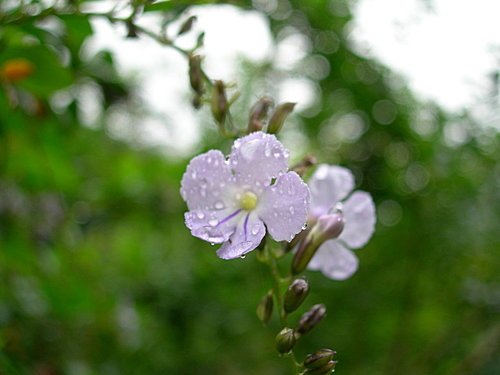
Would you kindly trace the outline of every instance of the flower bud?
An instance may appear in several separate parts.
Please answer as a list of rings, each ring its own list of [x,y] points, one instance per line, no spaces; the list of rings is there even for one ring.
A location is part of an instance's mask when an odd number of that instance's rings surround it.
[[[302,278],[298,278],[293,281],[290,285],[285,293],[284,300],[284,309],[286,313],[294,312],[303,302],[307,296],[309,292],[309,286],[307,281]]]
[[[272,315],[273,307],[273,296],[272,291],[269,291],[262,299],[258,305],[257,308],[256,312],[259,319],[261,321],[265,324],[267,324],[270,319]]]
[[[279,353],[284,354],[290,352],[290,351],[294,346],[296,342],[296,339],[294,330],[290,328],[286,327],[285,327],[277,334],[276,339],[276,348]]]
[[[319,247],[326,241],[330,239],[336,238],[341,234],[344,227],[344,219],[342,213],[338,212],[337,213],[324,215],[320,216],[306,237],[300,243],[297,251],[292,262],[292,273],[297,274],[303,271],[307,266]]]
[[[220,126],[224,123],[225,119],[228,109],[228,104],[224,84],[222,80],[216,80],[214,82],[211,100],[211,108],[213,116]]]
[[[266,97],[264,97],[255,103],[250,112],[248,127],[248,133],[262,130],[263,126],[262,121],[267,115],[269,108],[272,104],[272,100]]]
[[[190,84],[194,91],[200,96],[203,92],[203,79],[201,67],[201,55],[189,55],[189,74]]]
[[[318,368],[312,369],[307,369],[304,373],[304,374],[311,375],[322,375],[329,374],[334,370],[337,363],[337,361],[329,361],[323,366]]]
[[[314,369],[323,367],[331,361],[336,353],[336,352],[330,349],[322,349],[312,354],[307,355],[303,363],[305,368],[310,369]]]
[[[190,31],[193,25],[197,18],[196,16],[190,16],[181,26],[177,35],[179,36],[186,33]]]
[[[11,59],[6,61],[0,69],[0,77],[10,82],[17,82],[25,79],[29,77],[35,71],[35,66],[29,60],[22,58],[18,58],[16,59]]]
[[[291,168],[292,171],[294,171],[302,177],[308,170],[308,169],[317,164],[317,160],[315,156],[311,155],[306,155],[303,159],[293,166]]]
[[[312,306],[310,310],[303,314],[299,321],[296,331],[300,334],[304,334],[308,332],[314,328],[326,315],[326,307],[322,304],[318,304],[313,306]]]
[[[271,134],[277,134],[281,129],[287,117],[292,111],[297,103],[286,102],[277,106],[270,118],[269,123],[267,128],[267,132]]]
[[[339,213],[323,215],[318,218],[315,226],[312,230],[316,232],[316,241],[323,243],[327,240],[337,238],[342,232],[344,228],[345,223],[344,219],[343,214]]]

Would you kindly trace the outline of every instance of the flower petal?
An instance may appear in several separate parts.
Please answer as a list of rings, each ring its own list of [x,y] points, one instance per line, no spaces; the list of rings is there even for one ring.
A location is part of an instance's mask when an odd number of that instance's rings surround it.
[[[241,215],[241,210],[232,211],[230,210],[223,210],[219,211],[213,210],[205,210],[197,209],[185,213],[185,221],[186,225],[191,231],[192,235],[212,243],[221,243],[227,241],[234,232],[237,224]]]
[[[345,198],[350,193],[354,187],[354,178],[350,170],[339,166],[332,166],[325,164],[321,164],[317,169],[311,178],[308,183],[311,191],[311,214],[317,217],[326,213],[338,202]]]
[[[261,192],[265,186],[270,185],[272,179],[287,171],[289,153],[274,135],[268,134],[261,132],[254,132],[235,141],[229,158],[229,162],[235,174],[236,179],[240,185],[247,185],[255,190],[255,192]]]
[[[361,191],[355,191],[343,205],[343,211],[345,223],[344,229],[339,238],[351,248],[356,249],[365,245],[371,237],[374,232],[376,219],[375,212],[375,207],[372,199],[369,193]]]
[[[183,176],[181,183],[181,195],[186,202],[189,210],[199,209],[210,210],[222,210],[226,208],[233,209],[236,204],[233,198],[233,194],[226,193],[234,185],[231,170],[222,153],[216,150],[211,150],[192,159],[187,168]]]
[[[226,243],[225,242],[217,252],[218,256],[223,259],[232,259],[242,257],[247,253],[255,249],[260,243],[266,232],[264,225],[260,219],[254,213],[247,213],[246,215],[242,216],[237,225],[236,230]]]
[[[306,223],[310,198],[310,193],[307,186],[296,172],[289,172],[277,178],[276,183],[265,190],[260,198],[258,209],[258,215],[264,221],[271,236],[277,241],[291,241],[295,235],[301,231]]]
[[[358,267],[358,259],[352,251],[346,248],[337,240],[330,240],[321,245],[320,247],[309,264],[307,269],[315,270],[319,270],[327,277],[336,280],[345,280],[354,274]]]

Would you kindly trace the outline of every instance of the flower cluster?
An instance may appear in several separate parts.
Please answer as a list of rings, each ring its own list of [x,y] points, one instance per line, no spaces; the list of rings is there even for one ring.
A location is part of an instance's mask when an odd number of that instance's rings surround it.
[[[357,249],[365,245],[373,234],[375,221],[375,208],[369,193],[358,191],[351,193],[354,187],[354,178],[349,170],[336,166],[320,165],[309,181],[309,188],[297,173],[288,170],[289,153],[274,135],[258,131],[236,140],[228,159],[219,151],[211,150],[192,159],[182,179],[181,192],[189,210],[185,215],[186,224],[194,236],[215,244],[223,244],[216,253],[220,258],[227,259],[242,257],[259,246],[267,231],[274,240],[289,242],[308,225],[307,234],[298,247],[297,254],[307,253],[303,267],[322,271],[327,277],[340,280],[350,276],[357,270],[358,260],[350,249]]]

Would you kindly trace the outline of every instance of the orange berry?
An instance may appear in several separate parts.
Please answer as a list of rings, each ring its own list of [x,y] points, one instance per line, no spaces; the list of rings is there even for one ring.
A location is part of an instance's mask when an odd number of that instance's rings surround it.
[[[8,60],[4,63],[0,69],[0,76],[4,79],[10,82],[17,82],[25,79],[29,77],[35,70],[35,66],[29,61],[23,58],[17,58]]]

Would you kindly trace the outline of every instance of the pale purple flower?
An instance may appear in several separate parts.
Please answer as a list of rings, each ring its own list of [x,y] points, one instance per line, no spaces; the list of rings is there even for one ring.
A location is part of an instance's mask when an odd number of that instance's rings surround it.
[[[358,257],[349,249],[358,249],[365,245],[373,234],[376,219],[375,214],[375,208],[372,198],[367,192],[359,191],[352,192],[354,185],[354,177],[348,169],[342,167],[323,164],[318,167],[308,183],[311,191],[310,222],[315,222],[324,215],[342,214],[344,218],[344,227],[340,235],[336,238],[325,241],[319,248],[308,265],[310,270],[319,270],[326,276],[332,279],[343,280],[351,276],[358,269]]]
[[[310,196],[308,188],[296,172],[288,172],[288,152],[275,136],[261,132],[255,132],[234,141],[230,156],[226,159],[220,151],[212,150],[193,158],[189,164],[181,182],[181,195],[186,202],[189,210],[185,215],[185,222],[193,235],[209,242],[223,244],[216,253],[220,258],[231,259],[243,256],[258,246],[267,231],[277,241],[291,241],[295,235],[303,229],[307,219]]]

